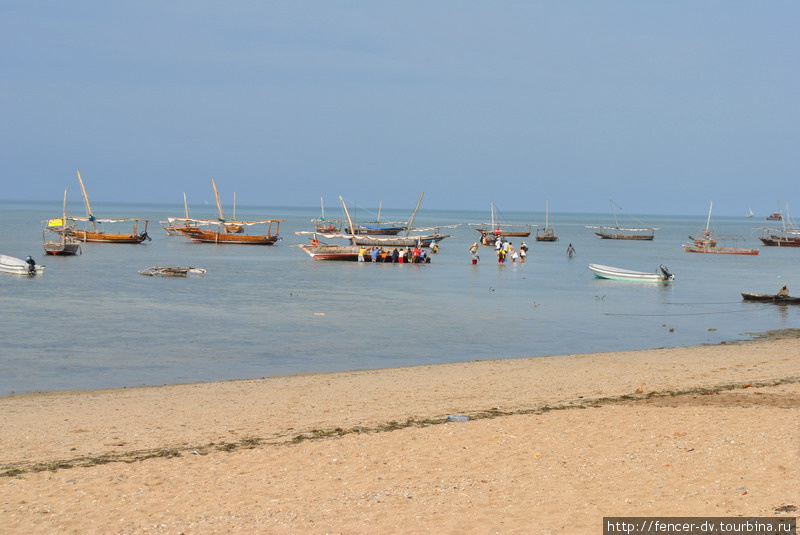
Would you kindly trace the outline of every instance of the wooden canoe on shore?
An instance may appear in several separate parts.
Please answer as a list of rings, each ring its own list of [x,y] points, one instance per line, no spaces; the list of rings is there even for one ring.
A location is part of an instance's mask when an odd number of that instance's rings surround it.
[[[773,294],[769,294],[746,292],[741,292],[743,299],[747,301],[770,302],[777,304],[800,304],[800,297],[784,296],[780,296]]]

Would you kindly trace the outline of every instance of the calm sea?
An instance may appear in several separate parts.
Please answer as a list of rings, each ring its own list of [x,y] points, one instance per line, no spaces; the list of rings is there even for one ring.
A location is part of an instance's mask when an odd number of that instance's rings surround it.
[[[142,245],[84,244],[81,257],[44,257],[41,245],[41,220],[60,214],[59,203],[1,203],[0,208],[0,253],[23,258],[29,254],[47,267],[43,277],[31,278],[0,274],[3,320],[0,324],[0,394],[71,389],[96,389],[480,360],[695,345],[745,339],[760,331],[798,327],[800,308],[741,302],[740,291],[775,292],[783,284],[800,294],[799,249],[762,247],[758,257],[685,254],[680,245],[705,225],[705,214],[694,217],[636,216],[661,229],[653,242],[599,240],[585,225],[610,224],[610,214],[550,214],[550,222],[562,240],[551,244],[526,240],[530,248],[527,263],[497,265],[492,248],[481,248],[481,263],[472,266],[468,249],[478,235],[467,223],[485,221],[488,213],[469,211],[420,211],[415,226],[463,224],[450,232],[429,266],[314,261],[294,245],[308,240],[293,233],[311,228],[310,219],[318,215],[318,208],[239,208],[240,219],[282,218],[282,241],[272,247],[201,244],[165,235],[157,221],[182,214],[182,206],[126,205],[94,206],[100,217],[149,217],[152,241]],[[667,286],[596,280],[586,266],[589,262],[653,272],[663,263],[676,275],[675,283]],[[719,217],[713,223],[719,235],[742,238],[726,245],[758,247],[757,230],[764,220]],[[157,264],[205,267],[207,275],[187,278],[143,277],[137,271]],[[544,213],[504,214],[507,222],[544,223]],[[409,213],[384,210],[383,219],[408,219]],[[207,207],[191,211],[195,217],[213,217]],[[571,260],[564,252],[571,242],[578,253]],[[83,212],[76,203],[70,212]]]

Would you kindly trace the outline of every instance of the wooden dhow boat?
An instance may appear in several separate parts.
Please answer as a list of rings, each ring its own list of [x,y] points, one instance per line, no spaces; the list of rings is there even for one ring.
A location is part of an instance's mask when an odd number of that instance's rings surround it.
[[[70,225],[67,219],[67,190],[65,189],[64,194],[62,218],[45,220],[45,227],[42,232],[43,236],[43,247],[46,254],[50,255],[71,256],[81,253],[80,242],[73,234],[74,223]]]
[[[226,220],[220,199],[220,195],[213,177],[211,179],[212,187],[214,191],[216,204],[218,209],[218,220],[224,224],[227,233],[240,233],[244,232],[244,223],[240,221],[236,220],[236,194],[234,191],[233,220]]]
[[[785,247],[800,247],[800,235],[792,235],[796,232],[777,233],[779,232],[771,232],[766,235],[758,237],[764,246]]]
[[[759,255],[759,249],[719,246],[718,241],[713,231],[710,226],[713,204],[712,200],[709,210],[706,227],[702,232],[701,236],[697,237],[688,236],[692,243],[682,245],[684,252],[693,253],[718,254],[735,255]]]
[[[279,234],[280,223],[284,220],[276,219],[269,219],[253,221],[237,221],[237,225],[241,225],[243,229],[256,225],[266,225],[266,234],[253,235],[229,231],[224,221],[192,220],[196,225],[192,227],[180,228],[181,233],[196,242],[223,244],[262,245],[273,245],[280,239]],[[200,227],[217,225],[217,230]]]
[[[25,260],[5,255],[0,255],[0,272],[21,275],[33,276],[43,274],[45,266],[36,264],[36,263],[29,255]]]
[[[794,223],[788,213],[788,206],[787,204],[786,217],[782,218],[782,228],[768,227],[759,227],[762,231],[762,235],[758,238],[765,246],[786,247],[800,247],[800,229]]]
[[[664,264],[660,265],[657,271],[653,273],[643,272],[608,266],[596,264],[589,264],[588,266],[596,278],[600,278],[620,281],[633,282],[641,282],[667,284],[672,282],[675,278],[674,274],[670,273]]]
[[[190,218],[186,194],[184,191],[183,195],[184,205],[184,218],[168,217],[166,221],[160,221],[166,233],[171,236],[182,236],[181,228],[187,228],[195,226],[192,219]]]
[[[595,234],[602,239],[625,240],[653,241],[654,237],[654,232],[660,228],[643,226],[637,227],[621,227],[619,223],[615,207],[620,208],[613,200],[610,200],[610,204],[615,223],[615,226],[586,226],[586,228],[595,229]],[[633,217],[634,220],[644,226],[644,223]]]
[[[497,217],[497,210],[494,201],[490,201],[490,222],[484,223],[476,223],[476,230],[481,236],[481,243],[492,246],[498,237],[529,237],[532,231],[532,224],[522,224],[500,223]]]
[[[150,239],[147,233],[149,219],[137,218],[107,218],[99,219],[94,216],[81,174],[77,170],[77,175],[86,207],[87,217],[68,217],[66,221],[83,222],[87,224],[84,229],[71,228],[69,232],[76,238],[83,242],[116,243],[138,244]],[[133,224],[132,233],[118,233],[106,232],[102,224],[119,224],[125,222]]]
[[[350,220],[349,226],[345,230],[346,233],[354,235],[365,235],[391,236],[396,235],[403,231],[407,230],[410,226],[408,222],[394,221],[381,221],[381,217],[382,201],[379,201],[379,205],[377,215],[374,220]]]
[[[444,227],[418,228],[413,228],[413,223],[424,195],[424,191],[420,196],[403,235],[388,236],[383,237],[367,234],[350,233],[349,237],[352,245],[372,247],[419,247],[428,248],[435,242],[437,243],[450,236],[439,233],[439,229]],[[348,222],[349,229],[354,228],[349,212],[345,203],[341,196],[340,197]],[[422,232],[428,232],[432,230],[436,231],[431,234],[419,234]]]
[[[555,233],[553,229],[549,227],[549,201],[546,201],[546,216],[545,227],[542,229],[537,229],[535,237],[536,241],[545,242],[553,242],[558,241],[558,237]]]
[[[341,221],[326,219],[324,208],[324,200],[321,196],[320,200],[321,202],[321,216],[312,220],[315,226],[315,231],[322,233],[337,233],[341,231]]]
[[[322,243],[315,239],[309,244],[301,244],[296,246],[316,260],[349,261],[357,261],[359,253],[362,249],[362,246],[350,245],[345,245]]]

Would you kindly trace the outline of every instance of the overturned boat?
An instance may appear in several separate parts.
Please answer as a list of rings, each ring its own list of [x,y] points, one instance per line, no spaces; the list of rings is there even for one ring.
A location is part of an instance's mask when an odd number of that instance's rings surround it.
[[[167,267],[155,266],[139,271],[139,275],[152,276],[186,277],[191,274],[196,275],[201,275],[207,273],[207,270],[202,268],[188,267]]]

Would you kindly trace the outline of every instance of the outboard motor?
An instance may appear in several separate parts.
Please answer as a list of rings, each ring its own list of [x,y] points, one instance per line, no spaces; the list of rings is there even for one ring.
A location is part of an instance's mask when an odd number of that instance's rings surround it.
[[[662,273],[664,280],[670,280],[674,279],[674,275],[669,272],[666,266],[662,264],[662,265],[659,266],[659,268]]]
[[[28,274],[30,275],[34,275],[36,271],[36,263],[32,258],[31,256],[26,256],[25,261],[28,265],[27,270],[28,268]]]

